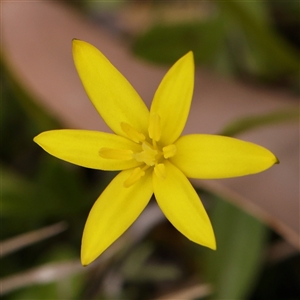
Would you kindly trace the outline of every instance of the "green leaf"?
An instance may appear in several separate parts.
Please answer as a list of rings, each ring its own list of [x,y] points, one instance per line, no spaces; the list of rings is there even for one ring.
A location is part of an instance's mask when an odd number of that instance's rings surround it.
[[[241,36],[236,36],[238,32],[243,34],[247,42],[245,55],[252,56],[252,58],[247,57],[248,61],[253,60],[252,64],[256,65],[257,71],[263,76],[267,76],[271,78],[279,75],[286,74],[290,76],[292,74],[299,74],[299,53],[289,44],[274,31],[270,24],[266,20],[266,13],[262,13],[266,4],[263,2],[248,3],[247,1],[238,1],[229,0],[218,2],[224,17],[227,18],[228,32],[228,36],[234,37],[235,49],[233,55],[242,56],[239,52],[241,48]],[[242,43],[246,43],[245,42],[242,38]]]
[[[299,120],[299,110],[295,109],[291,110],[284,110],[276,111],[269,113],[261,115],[249,116],[241,118],[230,123],[222,130],[220,134],[228,136],[234,136],[243,132],[254,129],[258,127],[268,126],[269,125],[278,124],[284,122],[293,122]]]
[[[36,198],[37,191],[38,187],[34,183],[11,171],[2,167],[1,169],[2,187],[1,186],[2,193],[0,201],[1,205],[1,217],[6,218],[22,220],[31,220],[36,218],[40,219],[44,217],[44,213],[46,212],[49,207],[45,207],[45,205],[38,205],[39,204]],[[44,199],[43,204],[51,199],[51,197],[48,192],[47,194],[45,194],[46,199]],[[39,208],[38,210],[36,209],[37,205]]]
[[[211,299],[246,299],[249,292],[255,282],[255,278],[261,267],[261,261],[268,231],[265,225],[256,219],[226,201],[217,198],[216,204],[212,212],[211,219],[215,231],[217,242],[217,251],[204,250],[203,257],[205,276],[207,282],[212,284],[214,293]]]
[[[69,165],[54,158],[45,153],[41,162],[39,173],[34,180],[30,180],[21,175],[3,167],[1,168],[2,184],[1,190],[2,194],[0,198],[1,210],[1,217],[10,219],[9,225],[15,222],[26,221],[27,225],[31,224],[36,224],[42,220],[53,217],[66,219],[72,216],[76,216],[83,210],[87,210],[91,204],[95,199],[91,197],[89,204],[86,200],[89,195],[81,180],[80,173],[75,171],[75,168],[69,168]],[[26,229],[19,226],[19,229]]]
[[[172,24],[158,24],[154,26],[134,41],[133,48],[134,53],[140,56],[156,63],[171,64],[189,51],[193,51],[196,64],[203,64],[207,65],[215,62],[218,58],[219,51],[223,44],[225,38],[223,28],[223,19],[219,18],[215,18],[205,21],[199,22]]]

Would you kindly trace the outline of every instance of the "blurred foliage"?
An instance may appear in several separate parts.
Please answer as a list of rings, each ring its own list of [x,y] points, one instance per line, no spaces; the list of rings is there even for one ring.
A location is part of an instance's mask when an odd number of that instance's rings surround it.
[[[300,297],[299,254],[280,261],[268,262],[266,254],[279,237],[263,224],[220,196],[200,189],[199,193],[207,208],[216,232],[218,251],[214,252],[194,244],[183,237],[166,221],[158,225],[137,244],[125,249],[99,267],[84,274],[72,274],[54,282],[32,285],[12,292],[2,297],[9,300],[29,299],[149,299],[184,287],[196,278],[203,283],[212,282],[214,291],[207,299],[296,299]],[[60,128],[60,124],[38,105],[39,101],[24,85],[22,79],[13,74],[2,55],[1,66],[1,141],[0,156],[1,178],[1,240],[5,240],[62,220],[68,224],[69,230],[1,258],[1,279],[49,264],[72,261],[79,259],[80,242],[83,227],[91,206],[113,175],[73,166],[50,156],[32,142],[33,137],[42,131]],[[298,89],[299,55],[299,23],[300,3],[295,1],[246,2],[242,1],[217,1],[208,5],[213,5],[213,13],[204,19],[170,24],[158,22],[146,31],[133,39],[133,51],[138,55],[157,63],[171,64],[187,51],[193,50],[197,64],[219,72],[262,82],[266,81]],[[261,116],[250,116],[234,121],[223,130],[222,134],[233,135],[248,130],[297,119],[299,112],[281,111]],[[107,8],[105,3],[68,2],[86,11]],[[164,3],[153,1],[155,9]],[[115,3],[109,9],[119,9],[119,5]]]
[[[18,78],[10,72],[2,59],[1,64],[1,147],[0,151],[1,183],[1,195],[0,199],[1,213],[0,219],[1,225],[1,237],[2,241],[62,220],[66,221],[68,225],[68,231],[59,235],[9,255],[1,260],[0,274],[2,278],[38,266],[42,262],[49,262],[58,261],[64,252],[64,259],[69,260],[79,257],[81,235],[85,220],[93,203],[103,189],[109,178],[102,178],[102,173],[75,167],[49,156],[33,142],[33,137],[43,130],[59,128],[59,124],[40,107],[37,100],[29,93]],[[9,295],[7,299],[47,299],[46,295],[52,299],[70,299],[75,296],[79,288],[78,284],[72,284],[72,297],[69,291],[56,296],[60,285],[68,284],[64,283],[55,283],[37,287],[32,287]],[[68,250],[63,252],[63,248]]]
[[[211,220],[215,230],[216,238],[218,242],[218,251],[208,251],[204,250],[204,254],[200,259],[204,261],[204,274],[206,274],[206,280],[217,287],[211,299],[246,299],[253,286],[258,273],[262,268],[262,261],[268,233],[268,229],[258,220],[229,203],[223,200],[217,199],[211,214]]]
[[[203,22],[196,22],[170,25],[162,24],[158,24],[154,26],[136,40],[133,45],[133,49],[135,53],[156,63],[171,64],[189,51],[193,50],[196,64],[205,65],[214,65],[224,50],[223,45],[224,34],[222,31],[223,25],[221,20],[216,18]]]
[[[134,38],[132,48],[135,54],[156,63],[170,64],[190,50],[194,52],[196,64],[224,74],[255,80],[262,80],[288,86],[299,91],[298,83],[299,71],[299,31],[300,27],[299,14],[299,3],[291,1],[255,1],[217,1],[194,6],[199,10],[199,17],[191,21],[171,22],[157,21],[147,30]],[[282,35],[286,23],[280,27],[279,21],[288,19],[289,14],[292,16],[290,26],[293,30],[288,37]],[[282,18],[276,18],[280,9]],[[207,15],[201,17],[201,13]],[[184,10],[184,3],[181,4]]]
[[[299,111],[295,110],[282,110],[278,111],[274,111],[263,115],[259,115],[243,117],[241,119],[235,120],[223,128],[222,132],[219,133],[220,135],[233,136],[237,135],[246,131],[256,129],[262,127],[268,126],[273,124],[274,125],[283,122],[294,122],[299,120]]]

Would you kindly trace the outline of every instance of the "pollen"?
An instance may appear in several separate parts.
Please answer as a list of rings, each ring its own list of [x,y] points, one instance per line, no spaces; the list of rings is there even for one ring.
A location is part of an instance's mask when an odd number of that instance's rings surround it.
[[[134,169],[130,176],[126,179],[124,183],[124,187],[126,187],[126,188],[131,186],[135,183],[142,177],[145,175],[145,171],[139,167],[138,167]]]
[[[140,178],[144,176],[147,169],[151,169],[159,178],[164,179],[167,177],[166,168],[164,162],[176,154],[176,146],[172,144],[164,146],[162,141],[160,141],[161,135],[161,117],[156,113],[151,113],[150,115],[148,129],[148,134],[144,132],[142,133],[127,123],[121,121],[120,126],[126,137],[138,145],[139,151],[135,146],[134,149],[121,149],[101,148],[99,151],[99,155],[103,158],[121,160],[136,160],[141,166],[134,168],[129,176],[124,183],[124,187],[129,187],[135,184]]]
[[[143,143],[142,146],[142,151],[133,155],[134,158],[139,162],[143,162],[147,165],[150,166],[154,166],[157,160],[158,151],[154,149],[153,148],[152,146],[147,144],[148,143]]]
[[[145,140],[145,136],[141,133],[138,131],[133,127],[127,123],[123,122],[121,122],[121,127],[123,131],[127,136],[128,138],[137,143],[141,142]]]
[[[150,115],[148,133],[149,131],[149,136],[152,140],[156,142],[160,140],[161,134],[161,121],[160,116],[156,113],[151,113]]]
[[[170,144],[170,145],[163,147],[163,155],[165,159],[167,159],[174,156],[176,153],[176,146],[174,144]]]

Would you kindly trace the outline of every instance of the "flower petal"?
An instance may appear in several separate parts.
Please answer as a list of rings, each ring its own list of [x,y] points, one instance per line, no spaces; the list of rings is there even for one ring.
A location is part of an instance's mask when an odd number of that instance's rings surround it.
[[[214,233],[208,216],[196,192],[184,174],[176,167],[167,161],[165,164],[166,170],[166,177],[157,176],[155,172],[153,172],[153,183],[154,193],[159,206],[167,218],[174,226],[178,230],[189,239],[196,243],[203,245],[212,249],[216,249],[216,243]]]
[[[211,179],[214,178],[227,178],[247,175],[260,172],[266,170],[278,161],[274,154],[265,148],[261,146],[248,142],[229,137],[213,135],[197,134],[181,136],[175,143],[177,152],[175,156],[169,159],[188,177],[193,178]]]
[[[172,144],[180,135],[185,126],[188,116],[193,93],[194,83],[194,66],[193,53],[189,52],[175,63],[164,77],[155,94],[150,110],[151,114],[158,114],[161,120],[161,126],[162,130],[161,135],[161,140],[164,145]]]
[[[128,228],[137,218],[147,205],[153,193],[152,183],[152,179],[149,171],[132,186],[125,188],[124,186],[124,182],[130,175],[133,170],[126,170],[118,174],[107,187],[94,204],[90,212],[87,220],[85,226],[82,239],[81,256],[82,265],[87,265],[97,258],[104,251],[121,235],[125,232]]]
[[[121,122],[129,124],[134,128],[145,134],[147,132],[149,113],[148,109],[136,91],[127,80],[110,62],[99,50],[89,43],[75,39],[73,42],[73,57],[77,71],[87,94],[95,107],[106,123],[113,131],[119,135],[126,136],[121,127]]]
[[[141,164],[134,159],[127,160],[115,159],[108,159],[100,156],[100,149],[105,148],[131,150],[134,152],[140,149],[139,145],[123,137],[116,135],[102,132],[83,130],[54,130],[44,132],[35,137],[34,141],[42,147],[45,151],[58,158],[77,165],[89,168],[105,170],[121,170],[135,167]]]

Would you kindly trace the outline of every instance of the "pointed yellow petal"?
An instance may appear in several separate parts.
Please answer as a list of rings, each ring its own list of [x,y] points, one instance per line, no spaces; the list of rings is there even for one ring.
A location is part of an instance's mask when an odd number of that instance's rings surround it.
[[[160,139],[164,145],[172,144],[180,135],[185,126],[189,111],[193,93],[194,81],[194,66],[193,53],[189,52],[175,63],[164,77],[155,94],[150,110],[152,114],[158,114],[161,122],[161,130],[162,130]]]
[[[178,230],[189,239],[196,243],[203,245],[212,249],[216,249],[216,245],[215,238],[211,223],[203,206],[196,192],[184,174],[177,168],[168,161],[165,163],[166,171],[166,178],[157,175],[153,171],[153,183],[154,193],[159,206],[168,219],[173,225]]]
[[[54,130],[44,132],[35,137],[34,141],[42,147],[47,152],[56,157],[71,163],[88,168],[106,170],[121,170],[135,167],[141,164],[134,159],[113,159],[101,157],[101,149],[106,148],[125,150],[139,151],[140,146],[133,142],[127,139],[117,135],[102,132],[82,130]]]
[[[119,135],[126,136],[121,127],[121,122],[127,123],[142,133],[147,133],[149,113],[148,109],[135,90],[127,80],[110,62],[99,50],[90,44],[80,40],[73,40],[73,57],[77,71],[87,94],[99,113],[110,128]]]
[[[82,239],[81,256],[82,265],[88,265],[110,246],[114,241],[120,237],[137,218],[147,205],[153,193],[152,183],[152,179],[149,171],[133,185],[126,188],[124,186],[124,182],[130,175],[133,170],[126,170],[118,174],[112,181],[100,196],[93,206],[90,212],[87,220],[85,226]]]
[[[215,178],[225,178],[241,176],[260,172],[266,170],[274,164],[278,163],[278,159],[267,149],[258,145],[229,137],[213,135],[184,135],[178,139],[175,144],[177,149],[176,155],[170,158],[173,164],[177,166],[187,177],[194,178],[210,179]]]

